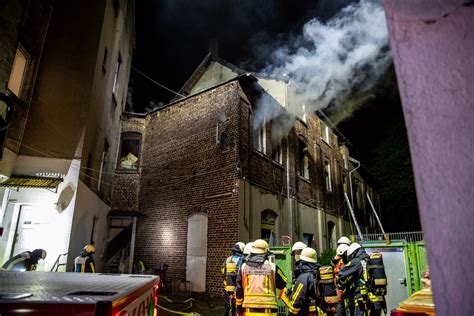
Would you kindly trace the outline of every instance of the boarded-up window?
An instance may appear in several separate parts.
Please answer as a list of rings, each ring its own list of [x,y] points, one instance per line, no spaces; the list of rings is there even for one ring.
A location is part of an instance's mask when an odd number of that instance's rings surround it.
[[[191,291],[196,292],[205,292],[206,282],[206,272],[207,250],[207,241],[208,219],[207,215],[203,213],[195,213],[190,216],[188,220],[187,249],[186,276],[186,280],[191,283]]]

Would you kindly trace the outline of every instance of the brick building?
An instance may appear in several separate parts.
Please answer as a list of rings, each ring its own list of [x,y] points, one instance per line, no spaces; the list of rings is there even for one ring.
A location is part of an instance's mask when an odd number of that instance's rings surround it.
[[[291,114],[291,87],[284,81],[260,78],[247,74],[218,58],[209,55],[179,93],[185,97],[144,115],[130,115],[122,120],[122,147],[130,150],[121,150],[121,161],[115,175],[112,203],[112,208],[125,213],[130,211],[145,214],[137,220],[135,250],[135,260],[143,260],[146,266],[153,267],[163,264],[168,264],[167,280],[185,279],[191,282],[192,290],[219,297],[222,292],[221,266],[233,243],[264,238],[274,245],[281,245],[290,239],[304,241],[319,250],[334,248],[339,235],[351,233],[343,192],[350,192],[349,171],[355,169],[349,160],[348,148],[340,141],[342,137],[331,130],[328,124],[314,113],[303,113],[298,119]],[[378,207],[378,195],[357,172],[352,172],[353,199],[359,224],[365,232],[374,230],[374,221],[364,197],[367,191]]]

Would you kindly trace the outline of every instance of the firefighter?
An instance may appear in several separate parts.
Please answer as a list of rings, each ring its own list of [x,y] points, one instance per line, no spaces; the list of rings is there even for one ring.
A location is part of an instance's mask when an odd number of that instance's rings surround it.
[[[226,303],[225,316],[228,316],[232,307],[232,315],[235,315],[235,288],[237,273],[240,265],[242,261],[244,246],[246,245],[242,242],[238,242],[231,248],[232,255],[225,259],[223,268],[225,293],[225,301]]]
[[[303,249],[307,248],[307,246],[305,243],[301,242],[296,242],[292,247],[292,253],[291,253],[294,259],[294,271],[293,282],[294,282],[300,273],[300,267],[299,267],[301,262],[300,260],[300,256]]]
[[[236,300],[238,315],[253,316],[261,316],[266,315],[277,316],[276,288],[282,289],[286,286],[287,278],[278,268],[275,263],[271,261],[268,255],[269,251],[269,245],[265,240],[259,239],[254,242],[249,255],[242,264],[240,271],[237,276],[236,295]]]
[[[352,243],[347,250],[348,262],[340,272],[337,281],[338,290],[343,292],[344,297],[348,297],[351,302],[354,306],[354,316],[375,315],[380,315],[382,311],[378,308],[376,309],[369,299],[369,291],[367,283],[367,264],[370,258],[360,244],[356,243]]]
[[[93,255],[95,252],[95,247],[91,244],[87,244],[89,245],[84,246],[83,250],[79,253],[81,254],[75,258],[74,263],[74,272],[85,273],[95,273],[95,266],[94,262]]]
[[[47,254],[44,249],[36,249],[31,252],[27,251],[23,252],[9,259],[1,268],[5,270],[16,271],[35,271],[39,260],[41,259],[45,259]]]
[[[347,261],[347,249],[350,247],[346,244],[341,243],[337,248],[336,251],[336,256],[333,258],[332,263],[334,267],[334,282],[337,283],[337,277]],[[339,316],[343,316],[346,314],[345,311],[345,306],[344,301],[342,297],[342,291],[338,290],[338,302],[336,305],[336,315]]]
[[[303,316],[312,315],[318,315],[317,304],[320,300],[317,296],[318,272],[317,272],[321,266],[317,262],[317,253],[313,248],[307,247],[302,250],[300,257],[300,273],[296,279],[291,289],[286,289],[280,292],[280,298],[288,308],[290,315],[299,315]]]
[[[351,245],[351,241],[348,237],[344,236],[343,236],[339,238],[337,242],[337,246],[341,245],[342,244],[347,244],[345,245],[349,246]]]

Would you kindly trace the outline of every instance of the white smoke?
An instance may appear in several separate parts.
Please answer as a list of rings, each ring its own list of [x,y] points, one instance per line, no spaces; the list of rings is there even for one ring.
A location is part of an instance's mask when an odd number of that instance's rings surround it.
[[[304,103],[306,112],[342,105],[353,93],[362,94],[372,88],[379,78],[387,69],[391,62],[391,56],[388,47],[388,35],[384,11],[379,1],[361,0],[342,9],[340,13],[330,20],[324,23],[314,19],[306,23],[303,28],[303,34],[291,43],[275,50],[272,57],[272,62],[263,69],[262,73],[267,76],[284,77],[290,80],[291,94],[293,98],[292,105],[289,109],[294,115],[301,116],[301,108]],[[266,112],[265,102],[260,105],[258,111]],[[259,116],[268,116],[265,112]],[[274,108],[270,108],[270,112],[274,112]]]

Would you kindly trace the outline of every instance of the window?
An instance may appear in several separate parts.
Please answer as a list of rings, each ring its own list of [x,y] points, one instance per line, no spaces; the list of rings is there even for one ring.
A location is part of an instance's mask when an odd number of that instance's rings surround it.
[[[328,144],[330,143],[329,131],[329,127],[322,121],[320,121],[321,135],[322,140]]]
[[[283,159],[282,144],[281,140],[279,140],[272,150],[272,159],[280,164],[284,163],[283,162]]]
[[[324,161],[324,171],[326,190],[328,192],[332,192],[332,187],[331,170],[331,166],[329,162],[330,161]]]
[[[328,221],[327,226],[328,224],[327,233],[328,248],[332,249],[336,249],[337,247],[336,227],[335,223],[331,221]]]
[[[299,140],[299,168],[300,176],[307,179],[309,178],[309,161],[308,148],[305,142],[301,140]]]
[[[8,83],[8,89],[12,92],[19,98],[21,94],[27,67],[28,66],[29,58],[25,50],[20,47],[18,47],[15,55]]]
[[[119,168],[133,170],[137,170],[139,166],[139,154],[140,148],[141,134],[137,133],[132,133],[122,133],[121,139],[119,164]]]
[[[269,209],[265,210],[261,213],[261,239],[267,240],[266,241],[270,244],[268,245],[273,246],[277,244],[276,236],[276,224],[277,214],[273,211]]]
[[[102,65],[102,71],[104,75],[106,72],[107,66],[106,68],[107,62],[108,52],[107,48],[105,48],[104,53]]]
[[[303,233],[303,241],[308,247],[312,247],[313,237],[315,235],[307,233]]]
[[[306,108],[304,104],[302,106],[302,114],[301,119],[305,124],[307,121],[307,119]]]
[[[260,152],[265,154],[266,140],[265,125],[266,127],[265,120],[263,120],[261,124],[262,125],[255,128],[254,126],[253,133],[253,141],[254,149],[255,149]]]
[[[343,174],[342,177],[343,188],[344,192],[347,192],[347,183],[345,174]]]
[[[118,81],[119,81],[120,70],[122,62],[122,59],[120,53],[119,53],[116,65],[114,78],[113,87],[113,93],[115,97],[117,94],[118,89],[119,85]]]
[[[219,143],[220,151],[223,152],[228,151],[229,149],[229,145],[228,134],[227,129],[223,129],[220,133],[219,138]]]

